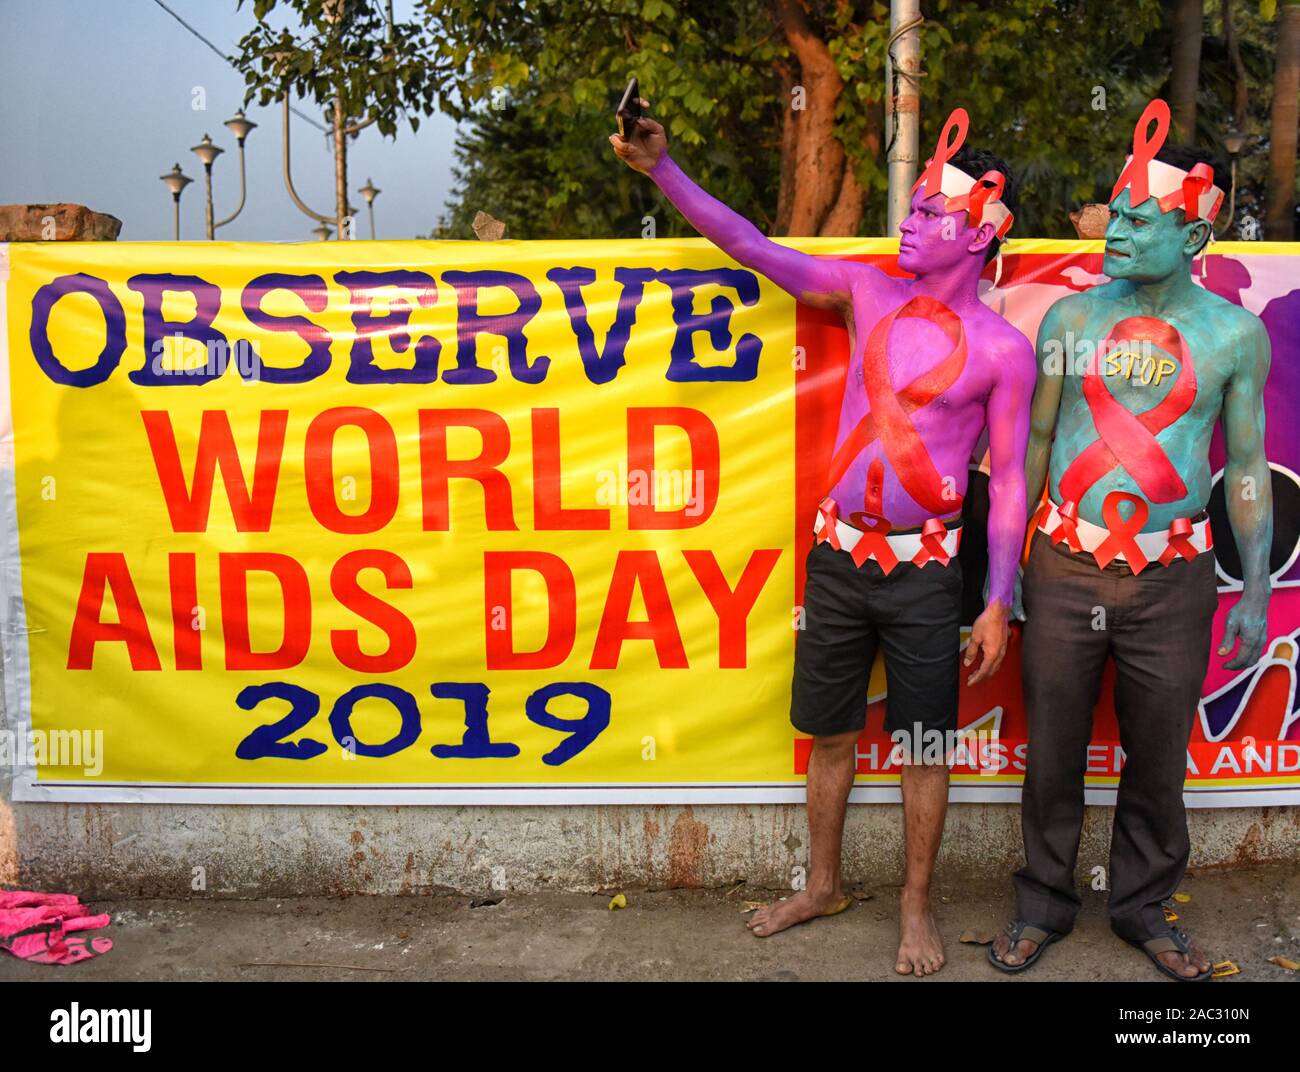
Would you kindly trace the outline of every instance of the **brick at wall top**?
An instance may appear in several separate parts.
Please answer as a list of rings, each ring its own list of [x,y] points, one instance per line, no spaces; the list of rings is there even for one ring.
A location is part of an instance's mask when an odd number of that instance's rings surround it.
[[[18,204],[0,205],[0,242],[71,241],[115,241],[120,233],[122,221],[114,216],[93,211],[84,205],[58,203],[54,204]]]

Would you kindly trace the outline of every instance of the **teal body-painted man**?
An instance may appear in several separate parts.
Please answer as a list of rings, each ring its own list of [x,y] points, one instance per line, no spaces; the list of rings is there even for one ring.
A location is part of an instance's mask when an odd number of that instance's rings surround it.
[[[1167,924],[1162,906],[1183,879],[1190,848],[1182,795],[1187,747],[1209,658],[1217,591],[1206,507],[1211,490],[1210,439],[1221,418],[1228,452],[1224,477],[1227,513],[1245,570],[1242,596],[1228,616],[1218,652],[1230,670],[1248,667],[1260,659],[1266,638],[1272,520],[1271,477],[1265,454],[1262,391],[1270,362],[1269,336],[1258,317],[1195,284],[1190,265],[1212,237],[1212,221],[1224,197],[1211,163],[1191,149],[1162,147],[1170,116],[1164,101],[1152,101],[1138,123],[1132,153],[1111,196],[1103,269],[1112,281],[1056,302],[1042,321],[1038,342],[1040,367],[1026,467],[1031,496],[1048,480],[1048,499],[1037,518],[1023,584],[1025,624],[1023,670],[1030,739],[1021,813],[1027,863],[1015,876],[1017,917],[990,947],[989,959],[1001,971],[1021,971],[1072,928],[1080,904],[1075,869],[1084,805],[1084,778],[1093,712],[1107,658],[1116,664],[1115,705],[1125,759],[1117,795],[1109,872],[1111,927],[1118,936],[1144,951],[1162,972],[1182,981],[1209,978],[1210,961],[1185,932]]]

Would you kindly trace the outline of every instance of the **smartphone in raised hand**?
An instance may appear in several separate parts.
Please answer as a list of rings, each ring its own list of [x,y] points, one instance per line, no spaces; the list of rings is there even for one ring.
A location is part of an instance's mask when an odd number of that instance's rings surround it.
[[[629,81],[619,105],[616,114],[619,136],[625,141],[630,140],[635,130],[638,120],[643,114],[641,107],[639,86],[637,77],[633,76]]]

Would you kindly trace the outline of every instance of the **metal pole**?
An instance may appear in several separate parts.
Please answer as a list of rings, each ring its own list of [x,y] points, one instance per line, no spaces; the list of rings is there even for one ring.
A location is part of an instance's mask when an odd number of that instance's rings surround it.
[[[174,209],[174,240],[180,241],[180,193],[173,193]]]
[[[223,219],[214,223],[214,229],[220,228],[233,221],[241,213],[246,201],[246,177],[244,143],[241,138],[238,143],[240,170],[240,197],[238,206],[230,215]]]
[[[212,163],[205,163],[206,200],[205,215],[206,236],[208,240],[213,240],[215,236],[212,179]]]
[[[888,160],[888,236],[897,235],[902,222],[910,213],[911,188],[916,178],[918,167],[919,126],[920,28],[922,21],[919,0],[891,0],[890,35],[887,51],[892,62],[891,73],[897,74],[897,88],[892,82],[887,88],[888,111],[892,136]]]
[[[368,209],[370,233],[371,240],[376,240],[376,235],[373,206],[373,200],[368,205]]]
[[[292,181],[290,164],[291,158],[289,124],[289,97],[286,89],[283,100],[283,177],[286,188],[294,204],[307,216],[323,223],[330,223],[332,218],[316,212],[304,203],[295,190]]]

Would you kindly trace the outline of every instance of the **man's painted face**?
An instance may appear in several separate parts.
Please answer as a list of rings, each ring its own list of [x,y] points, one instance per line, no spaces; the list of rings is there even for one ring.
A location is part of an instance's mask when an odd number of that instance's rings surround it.
[[[991,237],[993,227],[987,223],[977,229],[969,226],[968,213],[964,209],[949,213],[944,210],[944,197],[940,192],[925,198],[925,187],[920,187],[913,193],[911,214],[900,224],[900,240],[899,267],[914,274],[941,272],[963,262],[973,255],[970,246],[987,231]],[[982,262],[987,242],[983,242],[977,252]]]
[[[1162,212],[1155,198],[1150,197],[1137,207],[1130,206],[1130,191],[1126,186],[1110,205],[1110,220],[1106,231],[1103,272],[1112,278],[1127,279],[1136,282],[1150,282],[1166,278],[1184,267],[1187,246],[1193,224],[1185,223],[1181,210]]]

